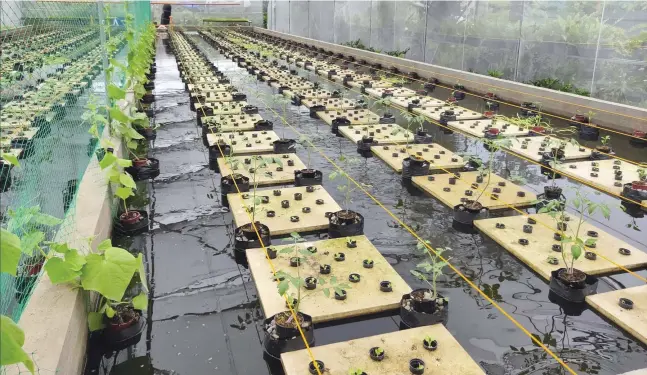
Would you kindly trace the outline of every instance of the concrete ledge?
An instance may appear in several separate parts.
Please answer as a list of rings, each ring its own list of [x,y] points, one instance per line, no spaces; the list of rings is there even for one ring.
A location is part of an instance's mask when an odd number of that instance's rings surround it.
[[[450,87],[458,81],[466,86],[467,91],[483,95],[489,91],[494,90],[501,99],[507,102],[519,105],[523,102],[541,102],[543,111],[564,117],[570,118],[578,110],[585,113],[589,111],[595,112],[593,119],[594,123],[608,128],[631,133],[635,129],[647,131],[647,109],[552,90],[516,82],[434,65],[422,62],[399,58],[289,34],[274,31],[254,26],[254,31],[320,48],[354,57],[358,60],[363,59],[372,63],[380,63],[387,69],[393,65],[405,74],[414,72],[423,78],[436,78],[444,85]]]
[[[40,374],[65,374],[74,375],[83,373],[88,336],[88,332],[86,307],[89,303],[91,296],[85,295],[78,289],[73,289],[68,285],[53,285],[47,275],[43,273],[18,324],[25,332],[25,343],[24,348],[32,357]],[[74,212],[68,211],[54,241],[65,242],[79,250],[88,248],[88,239],[92,238],[92,249],[111,235],[113,194],[99,165],[97,158],[93,155],[79,186]],[[24,374],[29,372],[21,366],[7,366],[6,375]],[[124,151],[121,142],[113,138],[116,154],[122,156]]]

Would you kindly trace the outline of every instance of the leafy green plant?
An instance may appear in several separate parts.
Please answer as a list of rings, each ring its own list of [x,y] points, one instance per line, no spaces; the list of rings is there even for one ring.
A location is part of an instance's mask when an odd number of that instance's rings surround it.
[[[410,47],[403,50],[399,50],[385,51],[384,53],[390,56],[401,58],[403,58],[410,49]]]
[[[306,296],[302,296],[301,289],[306,284],[302,276],[302,267],[308,266],[312,272],[312,268],[318,265],[312,259],[314,253],[298,244],[305,241],[298,233],[294,232],[290,234],[291,245],[282,248],[278,253],[291,255],[291,257],[297,261],[296,269],[297,273],[296,277],[285,271],[279,269],[274,275],[276,279],[280,280],[277,286],[279,295],[285,296],[289,290],[291,286],[296,289],[296,294],[290,294],[288,300],[290,303],[294,301],[292,307],[295,312],[299,312],[299,308],[302,301]],[[349,285],[344,283],[340,283],[334,275],[327,280],[321,276],[317,278],[316,277],[318,288],[326,297],[330,297],[331,290],[341,294],[343,290],[351,289]],[[308,295],[315,295],[313,293]]]
[[[488,75],[495,78],[503,78],[504,74],[502,71],[494,69],[491,69],[487,71],[487,73]]]
[[[582,193],[579,187],[575,191],[575,197],[568,200],[566,204],[559,200],[552,200],[547,202],[545,206],[540,209],[537,213],[546,213],[556,222],[557,232],[560,235],[561,253],[567,273],[572,275],[575,261],[579,259],[586,247],[594,247],[597,239],[592,237],[587,239],[582,239],[582,226],[586,220],[585,214],[593,215],[597,212],[601,213],[605,219],[610,220],[610,209],[608,205],[604,203],[597,203],[589,199],[589,193]],[[566,212],[567,204],[571,206],[575,209],[575,216],[576,220],[567,220],[569,217]],[[566,251],[566,245],[570,245],[570,251]]]
[[[341,155],[338,160],[346,167],[343,169],[338,167],[337,171],[331,172],[328,177],[330,181],[336,180],[337,178],[341,178],[345,181],[342,184],[337,186],[337,190],[344,194],[344,198],[343,207],[345,211],[349,211],[350,204],[352,203],[352,192],[358,188],[352,186],[352,179],[345,170],[348,170],[350,166],[357,164],[359,161],[355,158],[349,158],[343,155]]]
[[[432,293],[431,298],[436,300],[440,299],[437,289],[437,279],[442,276],[444,267],[447,266],[448,262],[441,259],[442,254],[451,248],[436,248],[434,252],[428,250],[427,245],[431,246],[429,241],[425,240],[424,242],[418,241],[416,248],[418,252],[429,257],[429,260],[420,263],[415,266],[424,272],[415,269],[410,271],[411,274],[420,280],[426,282],[429,286]],[[431,279],[427,276],[431,273]]]
[[[364,375],[365,373],[366,372],[359,368],[351,368],[353,369],[349,369],[348,375]]]
[[[409,135],[418,129],[422,129],[424,124],[426,120],[424,116],[417,114],[412,113],[406,110],[402,110],[400,114],[407,121],[407,125],[406,129],[410,132],[406,134],[406,144],[408,147],[411,137]],[[416,128],[412,130],[412,125]]]
[[[283,116],[282,117],[283,121],[288,122],[287,117],[287,108],[289,104],[290,106],[291,101],[288,97],[281,94],[276,94],[271,97],[271,103],[275,105],[280,106]],[[285,130],[287,126],[283,126],[282,129],[282,139],[285,139]]]
[[[262,211],[259,206],[262,202],[262,198],[256,196],[257,186],[258,188],[258,182],[257,178],[260,169],[266,168],[271,164],[276,164],[281,167],[284,165],[279,157],[265,157],[258,155],[255,156],[252,156],[253,162],[252,185],[252,207],[248,207],[248,209],[252,215],[252,223],[256,223],[255,218],[256,213]]]
[[[375,108],[379,109],[382,113],[382,115],[388,113],[387,107],[388,108],[391,104],[391,99],[393,99],[389,96],[386,96],[386,97],[376,100],[372,103],[371,108]]]
[[[495,159],[494,156],[499,150],[505,147],[512,147],[512,141],[508,137],[498,136],[497,138],[491,139],[483,139],[484,144],[488,147],[485,148],[489,151],[488,163],[481,163],[478,169],[480,177],[488,177],[485,186],[481,189],[479,194],[473,202],[467,203],[467,205],[477,203],[483,194],[488,188],[491,182],[491,177]]]
[[[22,347],[23,347],[25,340],[24,331],[10,318],[4,315],[0,315],[0,341],[2,348],[0,352],[0,365],[2,367],[14,364],[21,363],[29,370],[31,374],[35,374],[35,367],[33,362],[29,356]]]
[[[600,142],[603,147],[609,147],[611,138],[609,135],[604,136],[600,137]]]

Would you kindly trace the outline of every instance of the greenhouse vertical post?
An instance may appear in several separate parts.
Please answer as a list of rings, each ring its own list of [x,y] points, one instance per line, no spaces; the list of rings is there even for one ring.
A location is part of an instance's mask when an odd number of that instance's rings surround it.
[[[595,55],[592,75],[590,89],[590,95],[593,96],[595,87],[595,79],[597,63],[600,47],[604,19],[606,7],[606,0],[603,0],[602,5],[602,10],[600,20],[597,42]]]

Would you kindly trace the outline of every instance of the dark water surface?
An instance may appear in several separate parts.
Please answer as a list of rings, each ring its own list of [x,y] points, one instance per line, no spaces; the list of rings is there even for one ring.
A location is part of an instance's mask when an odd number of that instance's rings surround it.
[[[125,240],[121,244],[146,254],[151,289],[146,331],[139,342],[124,350],[101,355],[102,346],[91,340],[86,374],[180,374],[184,375],[279,374],[281,369],[271,368],[262,358],[262,310],[250,272],[235,262],[232,252],[233,218],[220,203],[220,176],[208,169],[208,156],[174,60],[159,41],[157,50],[156,121],[160,127],[151,154],[160,160],[161,175],[149,185],[140,187],[150,191],[150,214],[154,226],[150,233]],[[493,241],[482,235],[460,233],[451,227],[451,209],[429,196],[411,194],[401,184],[400,176],[377,158],[359,158],[354,144],[343,138],[336,138],[323,121],[310,118],[306,109],[288,106],[287,117],[299,132],[311,138],[318,149],[312,152],[312,166],[328,174],[333,169],[318,151],[334,159],[341,154],[357,157],[360,161],[346,170],[354,179],[370,185],[369,191],[387,208],[435,247],[450,247],[451,263],[530,332],[539,338],[580,374],[614,374],[647,367],[647,351],[634,339],[587,308],[578,316],[569,316],[548,298],[549,285]],[[506,317],[452,271],[439,280],[441,292],[450,298],[450,315],[447,328],[473,358],[490,374],[565,374],[565,370]],[[415,253],[416,240],[380,207],[358,190],[353,196],[351,207],[365,216],[365,234],[413,288],[424,286],[409,273],[421,260]],[[192,36],[239,90],[248,95],[248,103],[259,106],[261,116],[274,121],[276,133],[298,139],[298,134],[282,125],[264,105],[272,89],[264,83],[251,81],[249,75],[196,36]],[[399,330],[397,314],[316,327],[316,344],[320,345]],[[631,220],[620,208],[618,199],[600,193],[595,198],[613,205],[611,222],[599,217],[591,218],[607,231],[645,250],[645,235],[624,226]],[[530,165],[514,156],[500,152],[496,157],[496,172],[516,171],[528,180],[526,187],[539,193],[547,182],[536,165]],[[439,143],[453,151],[487,154],[481,145],[459,134],[445,135],[434,126],[428,127]],[[599,292],[643,284],[639,280],[627,274],[601,278]],[[341,204],[344,195],[336,189],[337,182],[324,179],[325,189]],[[300,69],[300,73],[330,89],[341,88]],[[296,153],[303,160],[307,160],[307,151],[299,145]],[[460,104],[476,109],[479,104],[468,99]],[[576,186],[572,181],[559,180],[560,187]],[[644,228],[647,220],[641,217],[636,222]],[[324,235],[307,235],[308,239],[324,238]],[[445,93],[433,93],[438,98],[446,97]]]

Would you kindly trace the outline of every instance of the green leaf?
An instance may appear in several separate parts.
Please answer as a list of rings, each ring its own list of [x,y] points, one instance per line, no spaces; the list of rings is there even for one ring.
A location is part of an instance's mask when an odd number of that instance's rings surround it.
[[[74,280],[80,276],[81,274],[80,270],[76,270],[76,265],[72,262],[67,262],[62,258],[56,257],[52,257],[45,263],[44,268],[52,283],[53,284],[57,284],[69,282]]]
[[[111,83],[107,88],[107,92],[109,97],[114,100],[119,100],[124,99],[126,95],[126,91],[120,88],[113,83]]]
[[[106,304],[105,315],[109,318],[113,318],[115,315],[115,311],[111,306],[107,305]]]
[[[136,188],[136,185],[130,174],[129,174],[125,172],[121,174],[119,179],[122,185],[129,188]]]
[[[138,263],[136,258],[126,250],[115,247],[111,247],[105,251],[104,255],[94,254],[89,254],[86,258],[86,264],[82,271],[81,282],[84,289],[96,291],[110,300],[121,301],[122,298],[135,272],[138,268]]]
[[[35,223],[47,226],[53,226],[62,223],[62,220],[53,216],[39,212],[35,212],[31,220]]]
[[[134,308],[138,310],[146,310],[148,305],[148,297],[146,293],[142,292],[137,296],[132,299],[132,303]]]
[[[69,251],[69,252],[65,254],[64,258],[66,263],[69,263],[71,269],[77,271],[81,271],[82,267],[86,264],[85,256],[79,253],[79,252],[75,250],[73,251]]]
[[[2,349],[0,352],[0,366],[6,366],[18,363],[22,363],[33,375],[35,370],[33,362],[22,347],[24,345],[25,337],[24,333],[16,323],[13,320],[6,316],[2,315],[0,318],[0,346]]]
[[[3,228],[0,228],[0,268],[1,272],[11,274],[9,275],[15,276],[21,255],[21,242],[19,237]]]
[[[137,255],[138,267],[138,273],[141,285],[147,291],[148,291],[148,287],[146,275],[145,267],[143,259],[143,255],[141,253]]]
[[[325,288],[324,290],[323,288],[323,292],[326,297],[330,297],[330,292],[329,288]]]
[[[120,108],[116,107],[111,107],[109,111],[110,117],[113,119],[122,123],[127,123],[131,120],[130,119],[127,115],[122,112]]]
[[[104,318],[104,314],[99,312],[92,312],[88,313],[88,326],[90,331],[96,331],[104,328],[105,327]]]
[[[105,169],[110,166],[116,161],[117,161],[117,157],[112,153],[110,152],[106,152],[103,157],[99,164],[102,170]]]
[[[58,253],[64,254],[70,251],[69,247],[68,247],[67,243],[50,243],[49,245],[49,249]]]
[[[111,239],[109,238],[100,243],[97,247],[97,250],[102,252],[112,247]]]
[[[123,200],[125,200],[129,197],[134,195],[132,188],[126,187],[121,187],[116,190],[115,195]]]
[[[337,178],[338,174],[338,172],[334,171],[335,172],[331,172],[328,178],[330,179],[328,180],[333,180]]]
[[[588,238],[584,243],[585,246],[590,247],[595,246],[597,239],[593,238]]]
[[[20,240],[21,247],[21,251],[31,257],[34,249],[42,242],[45,237],[44,233],[40,231],[33,231],[23,236]]]
[[[582,246],[577,244],[575,244],[571,246],[571,253],[574,259],[576,260],[581,256],[582,252]]]
[[[278,291],[279,295],[284,296],[287,291],[289,288],[290,283],[288,279],[287,278],[283,280],[278,284]]]
[[[131,160],[118,158],[116,161],[118,165],[124,168],[130,167],[132,166],[132,162]]]
[[[17,157],[15,155],[7,153],[2,153],[0,156],[1,159],[16,167],[20,167],[20,164]]]

